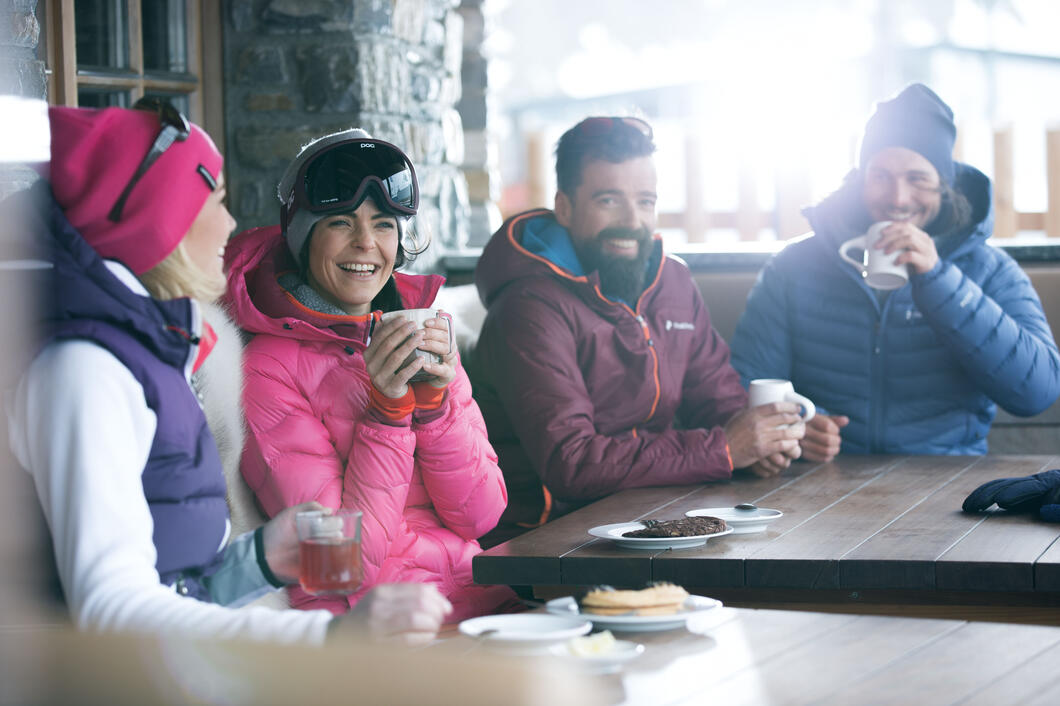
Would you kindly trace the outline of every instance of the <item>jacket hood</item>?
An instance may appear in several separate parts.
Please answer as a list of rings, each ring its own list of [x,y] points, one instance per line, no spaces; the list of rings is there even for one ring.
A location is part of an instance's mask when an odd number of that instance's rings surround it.
[[[565,229],[557,223],[553,210],[536,209],[513,216],[492,236],[483,251],[475,271],[475,282],[481,301],[487,308],[505,287],[523,278],[542,277],[558,277],[570,282],[584,284],[591,289],[599,287],[599,276],[595,271],[586,273]],[[661,239],[656,235],[648,268],[657,274],[646,279],[649,288],[662,266],[662,254]]]
[[[252,334],[263,333],[300,340],[353,342],[362,344],[368,337],[372,315],[330,315],[315,311],[298,302],[278,281],[281,275],[297,272],[298,268],[282,235],[279,225],[251,229],[240,233],[231,239],[225,248],[225,262],[228,281],[225,303],[229,311],[240,327]],[[441,275],[412,275],[395,272],[392,277],[404,309],[430,307],[445,280]]]
[[[844,242],[865,232],[872,222],[862,203],[858,183],[852,173],[842,187],[816,205],[803,210],[803,214],[808,220],[816,238],[838,257],[837,249]],[[994,221],[991,182],[981,171],[967,164],[955,162],[954,188],[967,198],[972,208],[971,223],[962,229],[943,237],[936,242],[941,259],[951,259],[986,240],[992,234]]]
[[[88,244],[69,222],[53,197],[48,183],[42,180],[21,195],[24,215],[30,232],[37,233],[44,242],[40,254],[52,267],[39,271],[47,284],[40,291],[46,292],[39,314],[41,325],[39,346],[52,339],[75,335],[72,327],[91,327],[99,323],[127,332],[165,363],[183,370],[188,366],[191,346],[198,343],[202,324],[198,310],[190,298],[182,298],[164,301],[133,291],[112,272],[97,251]]]

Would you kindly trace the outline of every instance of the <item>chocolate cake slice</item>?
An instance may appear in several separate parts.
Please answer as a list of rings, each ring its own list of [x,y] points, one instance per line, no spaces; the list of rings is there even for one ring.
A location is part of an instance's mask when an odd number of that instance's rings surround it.
[[[623,533],[622,537],[635,538],[659,538],[700,536],[714,534],[724,531],[726,527],[725,522],[719,518],[707,516],[699,516],[670,520],[643,520],[644,529],[636,530]]]

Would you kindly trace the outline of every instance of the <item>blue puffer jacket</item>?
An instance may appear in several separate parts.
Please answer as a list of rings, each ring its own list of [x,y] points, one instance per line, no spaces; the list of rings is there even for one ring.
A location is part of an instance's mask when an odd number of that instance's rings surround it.
[[[861,232],[841,223],[857,223],[860,200],[846,187],[805,213],[815,232],[788,245],[765,266],[751,292],[732,344],[732,362],[745,382],[755,378],[786,378],[827,413],[848,415],[851,423],[842,430],[842,453],[982,454],[987,451],[986,435],[996,412],[995,402],[1015,415],[1032,416],[1050,406],[1060,393],[1060,357],[1038,297],[1025,273],[1009,255],[985,242],[993,226],[990,181],[971,166],[958,164],[955,185],[973,205],[973,225],[937,242],[940,258],[936,267],[882,299],[864,283],[859,272],[841,260],[836,250],[842,242]]]

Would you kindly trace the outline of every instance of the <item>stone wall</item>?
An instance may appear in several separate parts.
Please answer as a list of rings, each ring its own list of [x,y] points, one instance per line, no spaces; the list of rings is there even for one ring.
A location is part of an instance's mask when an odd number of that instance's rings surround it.
[[[279,206],[274,188],[284,169],[302,145],[316,136],[351,127],[362,127],[376,137],[401,145],[413,160],[419,177],[422,198],[416,228],[430,233],[433,246],[416,261],[415,270],[432,270],[440,253],[462,248],[468,241],[469,215],[467,182],[460,167],[464,162],[464,128],[456,105],[461,97],[464,19],[457,0],[226,0],[224,16],[225,112],[228,175],[233,212],[241,228],[277,223]]]
[[[36,16],[37,0],[0,0],[0,94],[45,99],[46,95],[45,63],[36,56],[41,30]],[[0,198],[30,185],[36,178],[36,173],[25,167],[9,164],[0,164]]]
[[[456,105],[463,121],[465,148],[463,170],[468,186],[470,213],[467,246],[478,247],[484,245],[490,236],[501,224],[501,214],[497,204],[500,197],[500,177],[496,156],[496,139],[491,133],[490,104],[488,93],[488,58],[484,52],[485,41],[490,28],[491,18],[487,12],[485,0],[463,0],[459,8],[464,24],[461,100]]]

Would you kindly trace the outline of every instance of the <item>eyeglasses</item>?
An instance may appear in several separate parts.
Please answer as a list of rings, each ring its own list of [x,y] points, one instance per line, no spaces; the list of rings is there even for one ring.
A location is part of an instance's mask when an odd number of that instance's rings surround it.
[[[134,187],[150,167],[174,142],[186,140],[190,134],[190,125],[186,118],[169,102],[155,97],[143,97],[133,105],[133,109],[156,112],[160,118],[161,130],[143,159],[111,210],[108,217],[113,222],[119,222],[125,203]]]
[[[650,141],[653,139],[653,131],[650,125],[644,120],[634,117],[591,117],[583,120],[577,127],[579,133],[589,136],[600,136],[624,125],[635,129]]]
[[[281,225],[285,231],[298,209],[305,209],[313,213],[330,213],[355,206],[364,198],[367,188],[376,187],[388,206],[399,213],[413,215],[417,212],[419,199],[418,184],[413,165],[406,155],[397,147],[384,141],[372,139],[355,139],[336,143],[324,148],[302,165],[295,179],[293,189],[281,210]]]

